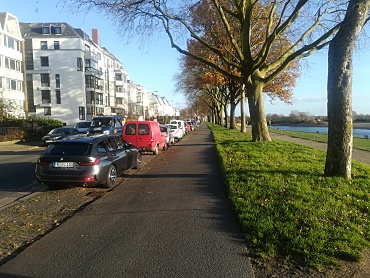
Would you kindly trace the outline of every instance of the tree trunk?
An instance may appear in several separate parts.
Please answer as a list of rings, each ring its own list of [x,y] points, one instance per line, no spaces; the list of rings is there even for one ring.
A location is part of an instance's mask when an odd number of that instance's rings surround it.
[[[236,96],[236,90],[235,86],[232,85],[233,82],[230,82],[229,86],[230,96],[230,113],[229,128],[231,129],[235,129],[235,114],[236,106],[237,104],[235,102]]]
[[[241,92],[241,101],[240,105],[241,109],[241,127],[240,131],[246,133],[246,125],[245,108],[245,89],[246,89],[245,85],[242,85]]]
[[[235,129],[235,116],[236,104],[233,102],[231,102],[230,105],[230,129]]]
[[[364,24],[368,13],[370,0],[350,0],[343,24],[338,32],[331,42],[329,47],[328,60],[328,83],[327,87],[328,99],[327,107],[328,111],[328,139],[326,161],[324,172],[325,176],[339,176],[347,179],[351,179],[351,166],[353,139],[352,116],[352,60],[355,44]]]
[[[223,109],[224,107],[224,116],[225,118],[224,123],[224,127],[227,128],[228,128],[228,116],[227,105],[224,105]]]
[[[250,113],[252,130],[252,141],[271,141],[268,130],[267,126],[266,117],[264,112],[263,89],[263,83],[258,82],[254,85],[248,85],[248,101]]]

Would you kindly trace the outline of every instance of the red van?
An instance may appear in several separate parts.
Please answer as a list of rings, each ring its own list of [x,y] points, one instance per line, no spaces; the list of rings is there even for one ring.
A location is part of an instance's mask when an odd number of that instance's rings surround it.
[[[157,155],[160,149],[166,150],[167,146],[166,137],[162,136],[158,122],[154,121],[143,121],[134,120],[130,121],[126,121],[122,133],[122,138],[127,142],[139,148],[143,152],[151,152],[156,155]]]

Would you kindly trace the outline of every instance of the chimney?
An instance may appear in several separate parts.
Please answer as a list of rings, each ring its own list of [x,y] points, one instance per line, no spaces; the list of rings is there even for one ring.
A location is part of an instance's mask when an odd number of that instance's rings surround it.
[[[99,40],[98,29],[92,29],[92,39],[98,46],[99,44]]]

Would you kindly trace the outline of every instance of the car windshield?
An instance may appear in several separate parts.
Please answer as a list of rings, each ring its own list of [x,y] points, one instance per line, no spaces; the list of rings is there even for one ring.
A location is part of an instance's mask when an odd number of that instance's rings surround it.
[[[60,134],[66,131],[66,129],[62,128],[56,128],[58,129],[54,129],[49,132],[49,134]]]
[[[79,122],[81,123],[77,123],[76,126],[78,128],[86,128],[90,126],[90,122]]]
[[[92,145],[87,143],[70,143],[66,144],[60,143],[56,143],[49,145],[49,146],[44,152],[44,154],[59,155],[61,154],[66,155],[77,155],[75,156],[84,155],[89,155],[91,152]]]
[[[110,126],[111,120],[112,119],[104,118],[99,118],[97,119],[93,119],[92,123],[91,121],[91,126],[94,127],[106,127]]]

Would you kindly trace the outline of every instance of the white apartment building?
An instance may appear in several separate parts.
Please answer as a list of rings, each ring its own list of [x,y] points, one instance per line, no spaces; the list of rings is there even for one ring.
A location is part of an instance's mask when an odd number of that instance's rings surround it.
[[[6,14],[2,18],[2,28],[6,34],[1,36],[1,49],[7,46],[9,54],[1,54],[1,61],[0,70],[9,67],[7,76],[0,71],[1,80],[0,87],[9,87],[12,97],[16,96],[20,102],[27,100],[26,106],[29,116],[61,120],[65,125],[73,125],[79,121],[90,120],[95,116],[102,115],[125,115],[132,119],[141,117],[154,118],[161,113],[155,113],[152,103],[152,92],[148,92],[143,85],[138,85],[131,81],[121,62],[107,49],[99,45],[99,37],[97,28],[92,30],[92,37],[80,29],[76,29],[66,23],[20,23],[12,16]],[[24,58],[26,97],[22,93],[22,72],[21,67],[22,55],[21,48],[22,36],[24,41]],[[9,39],[11,32],[13,40]],[[19,81],[14,83],[13,79]]]
[[[23,88],[23,75],[22,64],[23,66],[22,48],[23,42],[17,17],[14,16],[9,13],[0,12],[0,97],[2,101],[5,115],[13,117],[21,118],[25,117],[25,111],[27,110],[25,106],[25,94]]]
[[[73,124],[79,121],[88,120],[94,116],[104,114],[107,101],[107,94],[104,74],[107,70],[104,59],[104,50],[96,43],[81,29],[75,29],[66,23],[20,23],[21,29],[25,43],[25,60],[29,115],[44,117],[61,120],[64,124]]]

